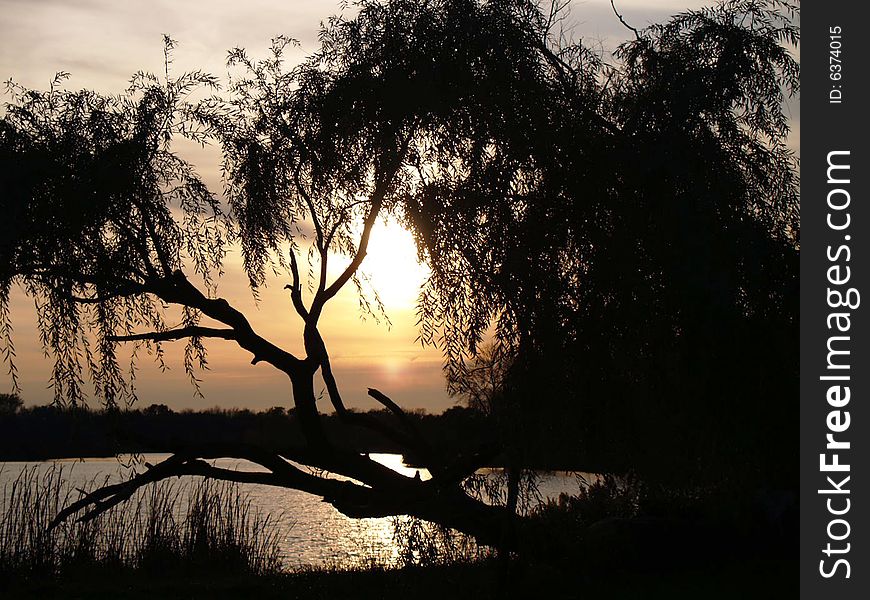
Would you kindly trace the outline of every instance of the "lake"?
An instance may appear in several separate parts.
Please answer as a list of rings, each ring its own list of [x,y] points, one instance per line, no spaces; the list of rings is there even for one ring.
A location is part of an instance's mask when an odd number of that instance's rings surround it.
[[[394,518],[350,519],[319,498],[301,491],[262,485],[247,484],[239,487],[251,500],[254,508],[270,516],[276,528],[282,562],[288,567],[354,565],[363,564],[373,557],[385,564],[393,564],[398,556],[398,546],[394,539]],[[145,466],[125,466],[115,457],[36,462],[0,462],[0,493],[6,494],[6,486],[29,466],[44,472],[63,465],[65,478],[75,487],[86,487],[92,482],[116,482],[129,479],[133,469],[144,470]],[[556,498],[562,493],[576,494],[585,481],[591,482],[597,477],[593,474],[572,472],[539,472],[536,477],[541,498]],[[404,465],[401,454],[370,454],[371,458],[399,472],[412,476],[418,471],[422,479],[429,479],[429,473],[424,469],[417,469]],[[219,467],[248,471],[263,470],[258,465],[238,459],[220,459],[211,462]],[[166,458],[169,454],[147,454],[140,458],[154,465]],[[477,472],[488,479],[495,480],[499,470],[488,469]]]

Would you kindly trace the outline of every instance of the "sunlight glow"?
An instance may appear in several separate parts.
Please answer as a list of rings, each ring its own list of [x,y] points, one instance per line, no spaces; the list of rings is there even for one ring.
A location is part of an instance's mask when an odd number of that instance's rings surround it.
[[[429,269],[418,261],[416,248],[412,234],[394,220],[379,221],[372,230],[367,255],[362,264],[361,271],[370,277],[372,285],[379,295],[386,309],[410,310],[414,308],[421,285],[429,275]]]

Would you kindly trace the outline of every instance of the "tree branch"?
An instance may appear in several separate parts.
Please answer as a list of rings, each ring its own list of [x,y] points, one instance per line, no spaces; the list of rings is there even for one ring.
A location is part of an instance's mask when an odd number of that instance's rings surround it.
[[[70,296],[70,299],[75,302],[81,304],[98,304],[106,302],[109,300],[120,296],[120,294],[114,294],[109,296],[89,297],[81,297],[73,295]]]
[[[308,207],[315,230],[316,238],[316,245],[320,258],[320,273],[318,287],[318,291],[324,290],[326,283],[326,279],[328,255],[329,246],[331,242],[331,235],[327,237],[324,233],[324,223],[322,223],[319,215],[317,215],[313,201],[310,194],[304,188],[300,181],[299,166],[294,172],[294,181],[297,192],[303,199]]]
[[[301,293],[301,281],[295,252],[291,246],[290,253],[290,262],[292,279],[292,283],[283,289],[290,289],[291,300],[296,311],[303,320],[307,321],[309,317],[309,313],[304,304]]]
[[[229,304],[226,300],[208,298],[190,282],[181,271],[177,270],[168,277],[160,280],[151,286],[151,291],[165,301],[198,309],[205,315],[232,328],[234,340],[244,349],[253,354],[252,364],[264,361],[292,376],[306,370],[305,362],[261,337],[253,329],[243,314]]]
[[[435,458],[433,450],[403,411],[388,399],[396,410],[390,409],[395,414],[400,415],[400,420],[408,433],[403,433],[395,429],[388,424],[370,415],[351,412],[345,406],[342,399],[328,359],[321,360],[321,370],[330,400],[340,419],[348,423],[363,427],[376,432],[405,449],[413,451],[431,471],[435,473],[440,472],[441,466]],[[373,391],[385,398],[379,391],[369,389],[369,396]]]
[[[366,428],[378,433],[386,439],[398,444],[401,448],[413,451],[432,472],[440,472],[440,466],[431,447],[417,429],[401,408],[380,392],[370,389],[369,394],[399,416],[406,433],[397,430],[388,424],[370,415],[351,412],[346,408],[332,370],[328,352],[321,334],[313,322],[307,322],[304,333],[305,346],[309,357],[319,365],[330,401],[340,419],[345,422]]]
[[[355,513],[363,513],[373,494],[372,489],[351,482],[315,476],[298,469],[277,455],[239,445],[235,447],[235,451],[220,454],[205,452],[196,457],[185,454],[176,454],[127,481],[97,489],[63,509],[50,524],[50,529],[55,527],[74,514],[85,511],[78,521],[89,521],[118,504],[130,498],[137,489],[164,479],[186,475],[196,475],[220,480],[244,483],[257,483],[302,490],[320,496],[340,509],[344,508]],[[246,472],[224,469],[210,465],[202,458],[216,458],[227,454],[232,458],[246,459],[267,468],[269,472]]]
[[[428,446],[416,425],[399,405],[377,389],[372,388],[368,388],[367,394],[377,401],[395,415],[409,433],[428,447]]]
[[[334,282],[324,289],[319,290],[313,303],[311,313],[316,324],[316,322],[325,303],[334,296],[353,276],[359,268],[366,255],[371,231],[376,221],[393,178],[400,168],[402,158],[406,152],[411,139],[410,132],[402,145],[383,172],[381,177],[376,179],[376,184],[370,200],[371,204],[369,211],[364,221],[363,229],[357,250],[351,262]]]
[[[359,268],[367,253],[367,248],[371,232],[380,210],[387,188],[387,183],[379,185],[376,189],[372,199],[372,204],[366,217],[357,250],[351,262],[333,283],[324,289],[318,296],[320,307],[333,297],[350,279]]]
[[[309,210],[315,230],[317,242],[317,247],[321,254],[325,252],[323,228],[319,217],[316,213],[314,205],[310,195],[304,188],[299,179],[299,167],[294,172],[294,183],[298,193],[304,200]]]
[[[575,87],[577,76],[575,70],[547,46],[546,42],[542,42],[539,46],[541,53],[555,71],[562,85],[569,89]],[[621,134],[620,128],[613,123],[594,111],[586,111],[594,122],[612,134]],[[569,83],[566,73],[570,73],[571,80]]]
[[[630,25],[625,21],[623,17],[617,10],[615,6],[614,0],[610,0],[611,5],[614,13],[622,24],[623,25],[630,30],[635,34],[637,40],[641,40],[641,37],[638,29]]]
[[[199,452],[179,452],[127,481],[103,487],[93,491],[61,510],[50,525],[50,530],[79,512],[79,521],[89,521],[131,497],[137,490],[149,484],[173,477],[191,475],[242,483],[256,483],[296,489],[319,496],[349,517],[357,518],[411,515],[457,529],[474,536],[480,543],[510,547],[516,540],[504,540],[503,525],[508,516],[504,508],[485,504],[469,497],[458,487],[445,487],[400,475],[380,465],[378,467],[391,475],[388,483],[401,483],[401,486],[379,485],[368,487],[349,481],[323,477],[304,472],[276,454],[245,445],[219,444]],[[228,470],[211,465],[206,460],[220,457],[245,459],[267,468],[268,472],[247,472]],[[342,465],[348,471],[339,473],[354,476],[355,465],[374,463],[363,457],[348,454],[343,457],[349,461]]]
[[[138,341],[142,340],[157,341],[173,341],[191,337],[196,337],[219,338],[230,340],[236,340],[236,332],[232,329],[223,329],[195,326],[187,327],[158,332],[146,332],[137,334],[112,336],[107,337],[108,341],[121,342]]]

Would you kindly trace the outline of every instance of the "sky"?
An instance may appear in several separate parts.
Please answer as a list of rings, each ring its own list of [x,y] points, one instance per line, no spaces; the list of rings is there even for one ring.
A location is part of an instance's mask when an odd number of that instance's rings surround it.
[[[317,33],[322,20],[343,10],[336,0],[209,0],[0,0],[0,81],[11,79],[29,88],[45,89],[59,70],[72,74],[67,84],[71,89],[87,88],[109,93],[122,91],[136,70],[162,72],[164,32],[179,42],[172,62],[175,74],[196,68],[224,76],[227,49],[244,46],[254,57],[264,57],[271,38],[282,33],[301,42],[286,58],[291,64],[317,49]],[[417,263],[411,236],[395,223],[378,223],[363,268],[383,298],[392,327],[361,319],[352,285],[327,305],[321,327],[346,404],[365,409],[376,405],[366,394],[367,387],[376,387],[405,407],[440,412],[456,403],[446,395],[439,351],[416,343],[415,297],[427,270]],[[215,406],[260,409],[291,404],[288,379],[267,365],[249,365],[250,357],[229,341],[208,341],[210,371],[202,374],[202,398],[197,398],[181,366],[182,341],[166,345],[169,372],[163,372],[146,356],[140,361],[137,385],[141,406],[162,402],[176,409],[201,409]],[[291,307],[283,279],[271,280],[258,305],[249,293],[237,251],[229,255],[218,293],[247,315],[255,330],[278,345],[301,354],[301,324]],[[33,302],[18,291],[11,300],[22,397],[27,405],[46,404],[53,396],[48,386],[51,364],[38,344]],[[574,39],[611,49],[630,34],[614,16],[608,0],[573,1],[570,19]],[[620,0],[616,5],[626,21],[636,27],[665,20],[669,15],[709,3],[690,0]],[[216,150],[182,149],[215,194],[221,191]],[[798,103],[791,105],[796,144],[799,119]],[[0,392],[12,384],[0,378]]]

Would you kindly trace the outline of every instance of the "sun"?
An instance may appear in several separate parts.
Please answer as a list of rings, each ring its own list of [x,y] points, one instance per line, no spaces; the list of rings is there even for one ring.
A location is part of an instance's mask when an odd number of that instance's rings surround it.
[[[373,227],[366,256],[360,270],[370,277],[371,282],[387,309],[412,309],[415,305],[420,287],[429,274],[429,268],[417,261],[417,252],[412,234],[393,219],[386,221],[380,221]]]

